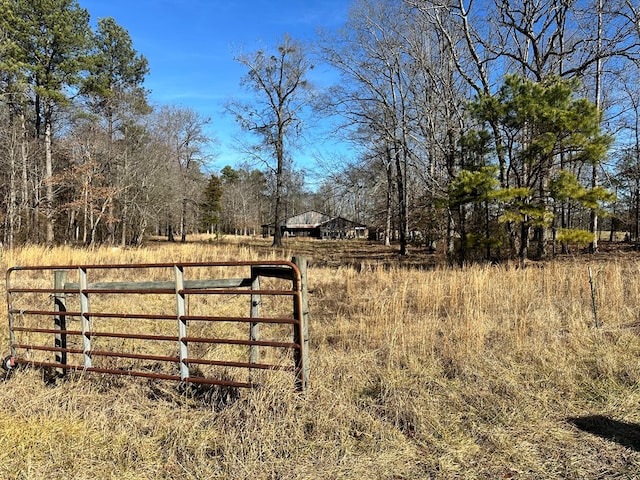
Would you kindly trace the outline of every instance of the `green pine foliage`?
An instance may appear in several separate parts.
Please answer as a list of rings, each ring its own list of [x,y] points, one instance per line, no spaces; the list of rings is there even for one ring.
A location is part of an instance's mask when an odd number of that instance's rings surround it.
[[[522,259],[528,255],[527,246],[534,228],[541,243],[549,236],[545,233],[556,221],[554,208],[563,204],[603,213],[603,203],[613,201],[615,196],[605,188],[585,186],[571,168],[580,165],[596,165],[604,159],[612,138],[602,133],[600,127],[601,114],[594,104],[583,98],[575,98],[576,82],[553,77],[541,82],[535,82],[512,74],[506,77],[503,85],[495,95],[482,96],[470,104],[470,112],[481,128],[467,134],[459,145],[463,155],[462,164],[472,164],[473,168],[460,170],[451,183],[448,191],[449,207],[476,206],[462,211],[461,215],[471,216],[480,204],[485,204],[485,222],[472,224],[465,217],[459,221],[468,230],[462,233],[465,238],[487,238],[482,246],[494,245],[486,234],[490,229],[489,223],[501,223],[519,244],[519,253]],[[586,238],[581,232],[573,234],[565,228],[563,237],[574,242],[577,237]]]
[[[603,203],[613,201],[617,198],[614,193],[602,187],[596,187],[588,188],[583,186],[572,172],[561,170],[557,174],[549,183],[549,190],[551,197],[557,201],[569,201],[575,204],[584,206],[585,208],[597,210],[599,214],[606,214],[605,210],[601,208]]]
[[[146,100],[146,93],[142,87],[143,82],[149,71],[147,59],[143,56],[138,54],[133,47],[133,43],[126,29],[116,23],[114,18],[99,18],[96,31],[92,37],[92,50],[87,59],[89,73],[84,79],[81,91],[91,99],[90,103],[93,108],[109,116],[113,115],[118,102],[123,103],[125,98],[140,111],[147,109]]]
[[[61,103],[69,102],[64,87],[80,85],[83,73],[88,70],[88,54],[90,43],[89,13],[74,0],[14,0],[3,2],[3,17],[6,11],[7,16],[2,24],[2,29],[12,41],[15,65],[19,65],[22,72],[32,84],[35,94],[48,102]]]
[[[496,177],[496,166],[486,166],[474,171],[468,170],[463,170],[454,178],[449,187],[449,200],[450,206],[455,207],[466,204],[473,203],[479,203],[487,201],[496,196],[499,183]]]
[[[221,221],[221,217],[223,188],[223,183],[219,176],[211,174],[203,195],[204,199],[200,206],[201,214],[201,224],[204,231],[215,228],[217,231]]]
[[[561,229],[557,232],[556,237],[557,241],[569,244],[576,244],[583,247],[587,245],[592,242],[594,237],[593,233],[585,230],[577,229]]]

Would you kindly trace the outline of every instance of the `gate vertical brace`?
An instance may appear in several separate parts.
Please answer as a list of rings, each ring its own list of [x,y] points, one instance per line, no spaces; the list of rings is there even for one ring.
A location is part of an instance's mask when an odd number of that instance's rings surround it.
[[[14,328],[15,326],[15,320],[13,304],[12,300],[13,296],[10,291],[11,287],[11,269],[7,271],[6,278],[7,303],[8,309],[9,336],[10,344],[10,353],[11,357],[15,359],[16,355],[16,349],[15,345],[16,341]]]
[[[250,318],[256,318],[260,316],[260,311],[261,295],[252,293],[250,297]],[[257,322],[251,322],[249,328],[249,340],[252,342],[260,340],[260,324]],[[249,348],[249,363],[258,363],[259,359],[259,346],[257,345],[251,344]],[[251,289],[252,291],[260,289],[260,277],[256,274],[256,270],[252,265],[251,270]],[[249,382],[253,384],[253,372],[250,368],[249,373]]]
[[[66,310],[66,297],[65,293],[56,291],[54,295],[54,311],[58,313],[54,317],[54,328],[57,330],[66,331],[66,317],[64,313]],[[54,346],[62,350],[56,352],[55,356],[56,362],[61,365],[67,365],[67,336],[65,332],[55,334],[54,340]],[[63,290],[65,286],[67,278],[67,270],[56,270],[54,273],[54,286],[55,290]],[[57,368],[57,375],[63,377],[66,373],[66,368]]]
[[[307,276],[307,259],[304,257],[293,257],[292,261],[298,268],[300,272],[300,285],[295,286],[299,291],[299,295],[294,296],[294,317],[300,320],[294,331],[294,343],[299,344],[300,348],[296,351],[294,359],[296,370],[296,390],[303,392],[307,391],[309,379],[309,365],[308,344],[309,340],[308,329],[308,299]]]
[[[186,341],[184,340],[187,336],[187,321],[183,318],[186,314],[186,304],[184,291],[184,267],[176,265],[174,265],[176,300],[176,312],[178,324],[178,341],[180,369],[180,377],[182,381],[186,381],[189,377],[189,367],[186,361],[188,358],[188,346]]]
[[[83,349],[84,369],[92,368],[91,347],[90,333],[91,331],[91,321],[89,313],[89,298],[86,291],[88,287],[87,274],[86,268],[79,267],[79,287],[81,314],[81,322]]]

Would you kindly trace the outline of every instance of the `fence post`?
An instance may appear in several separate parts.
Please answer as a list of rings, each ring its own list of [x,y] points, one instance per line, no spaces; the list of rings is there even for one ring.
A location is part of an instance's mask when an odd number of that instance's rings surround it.
[[[261,295],[251,293],[250,318],[256,318],[260,316],[260,309]],[[250,341],[258,341],[260,337],[260,326],[258,322],[250,322],[249,337]],[[249,352],[249,363],[258,363],[259,357],[259,345],[250,345]],[[251,268],[251,289],[252,291],[260,289],[260,279],[253,267]]]
[[[309,340],[308,333],[308,316],[309,318],[308,305],[307,272],[307,259],[304,257],[292,257],[292,262],[297,266],[301,273],[300,297],[299,302],[294,299],[294,316],[300,319],[301,323],[294,331],[294,343],[300,344],[300,349],[296,355],[295,362],[298,369],[296,380],[296,389],[303,392],[307,391],[309,378],[309,367],[308,344]]]
[[[84,368],[92,368],[91,347],[91,340],[90,336],[91,332],[91,322],[89,310],[89,298],[86,292],[88,288],[87,272],[87,268],[80,267],[78,271],[79,279],[80,298],[81,316],[81,323],[83,347]]]
[[[180,376],[182,381],[186,380],[190,377],[189,367],[186,361],[188,358],[188,347],[186,339],[187,335],[187,321],[183,318],[186,314],[186,305],[185,294],[183,293],[184,287],[184,271],[182,266],[174,265],[176,300],[176,312],[178,324],[178,339],[180,370]]]
[[[66,317],[63,312],[66,312],[66,297],[65,293],[56,291],[54,295],[54,311],[63,313],[57,313],[54,317],[54,329],[62,331],[66,331]],[[54,347],[64,350],[55,352],[55,362],[61,365],[67,365],[67,353],[65,349],[67,348],[67,340],[66,333],[56,333],[54,337]],[[59,290],[63,290],[65,286],[67,278],[67,270],[56,270],[54,273],[54,289]],[[60,377],[65,376],[66,372],[66,368],[58,368],[57,373]]]

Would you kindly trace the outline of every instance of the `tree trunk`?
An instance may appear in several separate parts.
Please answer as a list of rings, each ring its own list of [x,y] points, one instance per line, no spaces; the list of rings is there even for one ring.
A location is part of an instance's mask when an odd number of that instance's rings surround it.
[[[122,247],[126,246],[127,242],[127,217],[128,209],[125,202],[122,210],[121,217],[121,238],[120,242]]]
[[[400,148],[396,143],[394,155],[396,160],[396,175],[397,191],[399,206],[399,227],[400,255],[404,256],[408,254],[408,215],[406,175],[406,148],[401,148],[402,152],[402,159],[401,156]]]
[[[19,144],[14,122],[10,121],[11,134],[10,145],[8,154],[10,163],[9,168],[9,195],[7,209],[7,223],[5,231],[5,240],[7,245],[10,249],[13,248],[14,244],[17,215],[16,209],[17,205],[16,178],[16,146]]]
[[[107,108],[108,128],[109,144],[107,153],[108,157],[107,170],[108,168],[108,182],[115,182],[116,189],[114,190],[119,191],[119,174],[113,153],[114,139],[114,114],[110,103]],[[109,245],[115,245],[116,232],[115,231],[116,227],[115,216],[115,201],[110,201],[108,208],[109,221],[106,222],[107,234],[107,241]]]
[[[447,238],[446,255],[449,265],[452,266],[454,265],[455,253],[455,228],[453,216],[451,208],[447,208]]]
[[[602,61],[601,57],[603,26],[603,0],[598,0],[598,14],[597,52],[598,57],[596,62],[595,99],[595,105],[600,112],[602,102],[601,98],[602,78]],[[592,209],[590,215],[590,228],[593,235],[593,239],[589,247],[590,254],[598,252],[598,214],[596,209]],[[594,161],[592,169],[592,177],[591,188],[597,188],[599,183],[598,172],[598,162]]]
[[[636,242],[640,240],[640,181],[636,178],[636,185],[634,203],[635,217],[635,221],[633,227],[633,241]]]
[[[276,177],[275,208],[275,227],[274,238],[272,246],[275,247],[282,247],[282,230],[281,226],[282,220],[281,216],[282,204],[283,177],[284,161],[284,126],[282,122],[282,112],[278,112],[279,124],[278,136],[275,147],[277,160]]]
[[[386,199],[386,205],[384,239],[384,246],[391,246],[392,211],[393,204],[392,200],[393,190],[393,168],[390,156],[390,152],[388,148],[386,152],[387,157],[385,162],[387,182]]]
[[[45,204],[46,226],[46,243],[48,246],[52,246],[54,242],[54,200],[53,177],[52,157],[51,120],[50,107],[45,115],[45,134],[44,138],[45,154]]]
[[[31,227],[32,229],[31,212],[29,208],[28,179],[28,172],[27,168],[28,160],[28,151],[27,146],[28,136],[26,126],[25,116],[22,112],[20,116],[21,130],[21,165],[22,169],[21,173],[22,177],[22,183],[20,205],[20,217],[23,219],[25,232],[25,238],[29,238]]]
[[[84,190],[83,193],[83,234],[82,236],[83,244],[87,245],[88,235],[89,208],[88,189],[88,183],[86,179],[83,183]]]
[[[459,208],[460,235],[460,244],[459,259],[458,259],[460,268],[464,266],[467,259],[467,241],[466,218],[466,214],[467,214],[465,205],[461,205]]]
[[[187,215],[187,199],[183,198],[182,202],[181,221],[181,241],[182,243],[186,243],[186,239],[187,221],[186,219]]]
[[[274,247],[282,247],[282,232],[281,207],[282,201],[281,197],[282,187],[281,180],[279,175],[276,181],[275,206],[274,233],[274,237],[272,245]]]
[[[545,225],[538,225],[535,229],[537,240],[536,259],[541,260],[545,258],[547,254],[547,233],[548,227]],[[541,175],[539,189],[540,201],[545,211],[549,208],[545,199],[545,194],[547,187],[547,179],[550,173],[546,167]]]
[[[392,191],[390,187],[387,191],[386,208],[385,220],[384,239],[384,245],[388,247],[392,246],[391,245],[392,227]]]
[[[527,259],[530,240],[529,241],[530,230],[530,226],[527,219],[521,224],[521,240],[519,252],[519,257],[520,264],[523,268]]]

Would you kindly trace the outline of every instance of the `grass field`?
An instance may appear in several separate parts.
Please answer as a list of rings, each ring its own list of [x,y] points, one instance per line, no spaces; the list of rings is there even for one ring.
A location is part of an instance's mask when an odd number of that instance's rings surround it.
[[[0,385],[0,479],[409,479],[557,479],[640,478],[640,257],[633,253],[569,258],[519,269],[508,266],[472,266],[453,270],[438,265],[438,258],[418,251],[407,260],[398,260],[392,250],[366,243],[289,241],[283,251],[273,251],[263,240],[228,241],[168,245],[160,242],[138,249],[27,248],[0,253],[2,267],[17,265],[226,260],[287,259],[297,253],[309,257],[311,383],[306,396],[297,395],[290,382],[277,377],[257,389],[206,399],[180,394],[174,384],[126,377],[74,375],[52,387],[45,384],[38,369],[19,371]],[[600,327],[596,329],[587,267],[592,267]],[[8,355],[8,328],[0,331]]]

